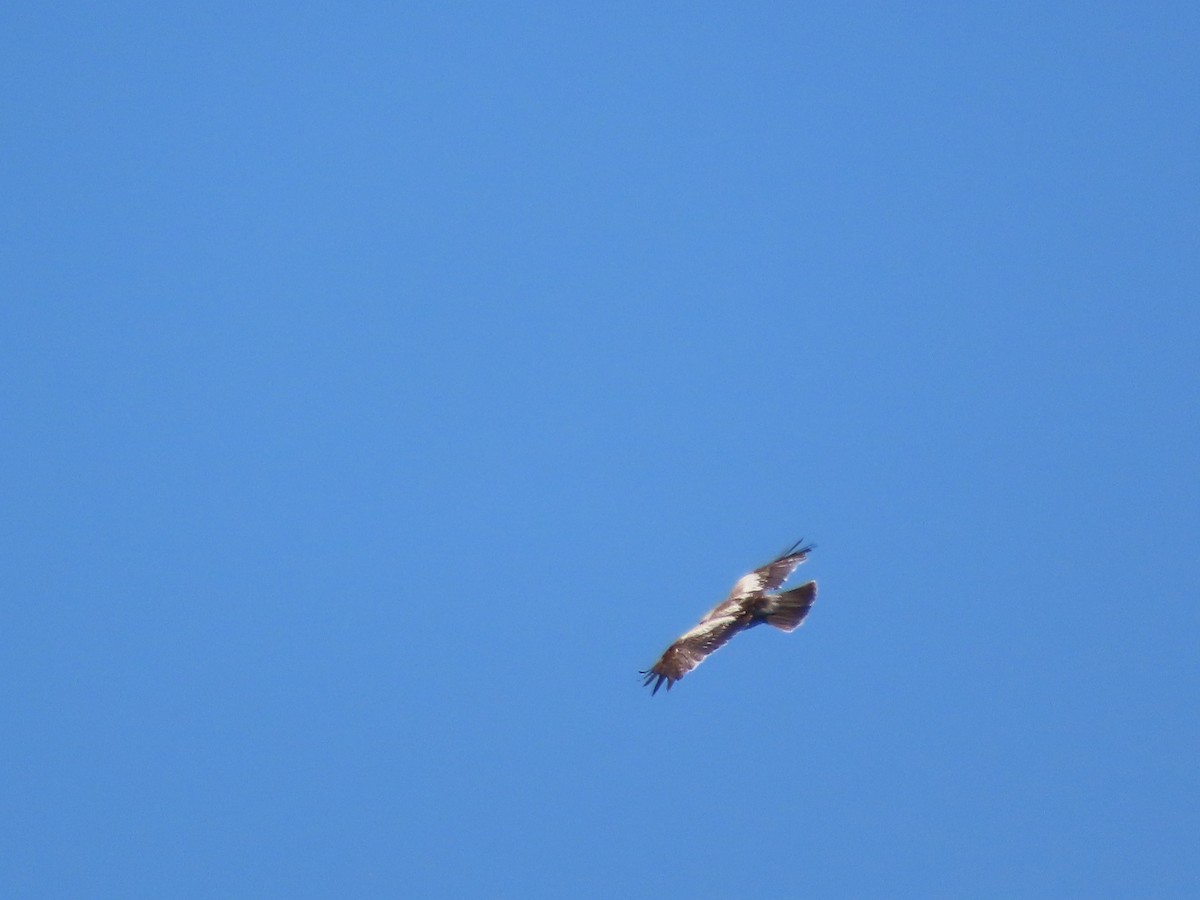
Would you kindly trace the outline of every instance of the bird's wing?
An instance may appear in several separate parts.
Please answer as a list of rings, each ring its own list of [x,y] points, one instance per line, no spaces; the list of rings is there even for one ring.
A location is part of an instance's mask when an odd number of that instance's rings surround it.
[[[775,560],[745,575],[736,583],[731,592],[730,598],[776,589],[782,585],[799,565],[804,562],[814,545],[801,546],[799,541]]]
[[[701,663],[706,657],[729,641],[733,635],[745,627],[745,621],[740,616],[728,615],[706,619],[672,643],[652,667],[643,673],[645,686],[653,685],[653,694],[657,692],[665,681],[668,691],[674,683]]]

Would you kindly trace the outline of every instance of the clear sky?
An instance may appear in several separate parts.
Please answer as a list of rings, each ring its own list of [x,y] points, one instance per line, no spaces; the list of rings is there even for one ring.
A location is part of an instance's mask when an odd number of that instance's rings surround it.
[[[1196,3],[707,3],[13,3],[0,8],[2,236],[0,243],[0,761],[4,797],[0,892],[5,897],[300,897],[727,898],[1195,897],[1200,891],[1200,51]],[[651,697],[636,675],[750,569],[802,536],[818,546],[798,575],[819,580],[819,600],[802,630],[743,634],[669,692]]]

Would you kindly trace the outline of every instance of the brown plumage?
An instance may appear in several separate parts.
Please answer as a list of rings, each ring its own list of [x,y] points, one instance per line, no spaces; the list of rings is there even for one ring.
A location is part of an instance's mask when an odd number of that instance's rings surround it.
[[[653,666],[642,672],[645,687],[653,684],[653,695],[665,683],[668,690],[682,677],[739,632],[764,622],[789,633],[802,623],[816,598],[816,581],[811,581],[785,592],[774,593],[806,558],[814,545],[803,546],[798,542],[775,560],[743,576],[734,586],[728,597],[703,617],[697,625],[672,643]]]

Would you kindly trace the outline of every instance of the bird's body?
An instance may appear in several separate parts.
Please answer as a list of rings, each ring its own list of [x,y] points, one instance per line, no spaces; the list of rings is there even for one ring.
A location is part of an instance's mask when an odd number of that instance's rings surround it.
[[[799,542],[776,559],[742,577],[734,586],[729,596],[703,617],[697,625],[674,641],[651,668],[642,673],[646,687],[653,684],[653,694],[665,683],[668,690],[682,677],[739,632],[765,622],[784,631],[790,632],[800,625],[815,600],[817,582],[811,581],[789,591],[774,593],[806,558],[813,546],[801,546]]]

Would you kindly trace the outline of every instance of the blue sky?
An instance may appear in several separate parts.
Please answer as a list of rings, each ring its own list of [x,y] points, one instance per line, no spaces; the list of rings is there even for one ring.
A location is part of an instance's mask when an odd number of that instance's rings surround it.
[[[1197,547],[1200,540],[1200,175],[1199,16],[1193,3],[773,4],[680,3],[51,5],[16,2],[0,10],[0,71],[3,75],[0,446],[4,825],[0,894],[17,897],[1193,897],[1200,888]],[[819,601],[801,631],[745,634],[674,688],[651,699],[635,675],[750,569],[802,536],[819,545],[800,574],[820,581]]]

